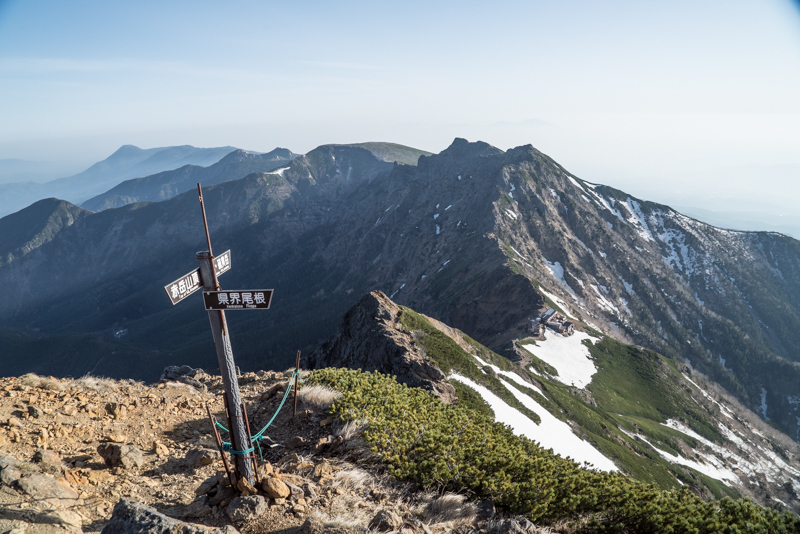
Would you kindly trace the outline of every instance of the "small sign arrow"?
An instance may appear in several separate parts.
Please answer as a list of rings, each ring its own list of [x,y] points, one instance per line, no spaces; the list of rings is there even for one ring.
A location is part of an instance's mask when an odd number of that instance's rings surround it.
[[[167,285],[164,288],[173,305],[178,303],[197,291],[202,288],[199,268],[187,274]],[[231,251],[229,250],[218,256],[213,259],[213,263],[215,271],[218,276],[231,269]]]

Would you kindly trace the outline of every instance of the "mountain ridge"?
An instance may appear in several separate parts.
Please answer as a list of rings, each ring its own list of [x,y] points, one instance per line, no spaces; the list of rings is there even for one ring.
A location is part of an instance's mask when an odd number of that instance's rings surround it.
[[[0,216],[15,212],[40,199],[56,196],[61,197],[74,203],[80,203],[125,179],[137,176],[143,176],[188,164],[210,165],[236,148],[230,147],[206,148],[197,148],[190,145],[144,149],[131,145],[123,145],[109,157],[72,176],[54,179],[44,183],[32,182],[8,183],[0,184]]]
[[[797,439],[796,384],[800,377],[797,360],[800,281],[800,242],[767,233],[746,234],[717,229],[682,216],[675,211],[575,177],[529,144],[503,152],[487,144],[457,140],[441,154],[419,157],[417,167],[382,161],[364,148],[324,145],[296,159],[282,174],[255,175],[207,188],[206,201],[214,243],[233,250],[234,266],[224,284],[277,287],[273,310],[260,317],[239,315],[230,320],[243,366],[285,361],[286,342],[310,352],[336,328],[336,320],[360,295],[377,288],[399,302],[462,330],[503,356],[519,357],[512,340],[525,338],[528,320],[548,304],[576,317],[578,323],[691,364],[737,395],[749,408],[758,409]],[[193,268],[192,253],[205,245],[193,194],[184,194],[163,202],[138,204],[91,215],[24,259],[0,269],[1,282],[19,292],[36,284],[38,295],[28,306],[0,308],[0,315],[10,326],[43,328],[49,333],[129,331],[125,343],[178,356],[193,354],[200,362],[214,357],[203,315],[183,304],[173,308],[158,300],[162,285]],[[77,259],[68,276],[47,271],[48,259],[62,253]],[[110,300],[101,291],[116,287]]]

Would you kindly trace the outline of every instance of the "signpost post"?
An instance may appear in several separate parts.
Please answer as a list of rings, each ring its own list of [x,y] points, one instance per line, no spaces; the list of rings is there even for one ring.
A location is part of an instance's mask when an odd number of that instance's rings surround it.
[[[271,302],[273,290],[249,290],[221,291],[217,277],[231,268],[231,254],[229,250],[217,257],[213,255],[204,204],[201,186],[198,182],[198,192],[208,249],[195,254],[200,267],[164,287],[173,305],[181,301],[200,289],[204,288],[204,300],[210,322],[225,393],[224,402],[229,425],[231,442],[231,452],[235,457],[235,473],[228,472],[233,487],[243,491],[247,488],[242,484],[245,480],[248,486],[254,486],[256,473],[256,464],[246,413],[239,390],[235,366],[225,314],[225,310],[269,309]],[[229,465],[223,456],[226,469]]]

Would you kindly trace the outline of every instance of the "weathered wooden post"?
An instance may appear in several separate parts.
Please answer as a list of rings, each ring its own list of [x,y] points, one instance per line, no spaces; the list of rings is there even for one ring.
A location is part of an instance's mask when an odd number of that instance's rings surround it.
[[[174,306],[202,288],[205,307],[208,312],[224,387],[224,403],[231,436],[230,450],[236,458],[235,474],[230,472],[223,450],[228,450],[228,442],[223,443],[215,428],[215,437],[232,485],[241,492],[249,488],[237,487],[237,481],[246,480],[251,487],[258,480],[255,476],[257,466],[245,408],[242,402],[238,386],[238,369],[235,365],[224,310],[248,310],[269,309],[273,293],[272,289],[221,291],[217,277],[231,269],[231,250],[227,251],[215,258],[212,251],[201,186],[198,182],[198,191],[208,250],[196,252],[199,268],[166,285],[164,289]],[[214,420],[209,409],[208,414],[213,426]]]
[[[245,478],[251,485],[255,484],[253,465],[248,457],[250,453],[240,452],[249,450],[251,446],[244,419],[243,406],[239,390],[235,366],[228,328],[223,310],[208,310],[209,317],[221,375],[223,383],[226,405],[229,411],[231,446],[233,450],[239,452],[236,456],[236,470],[239,478]],[[208,291],[219,291],[220,289],[212,261],[214,257],[212,252],[201,187],[198,183],[198,191],[209,250],[197,252],[196,256],[199,264],[200,280],[204,289]]]

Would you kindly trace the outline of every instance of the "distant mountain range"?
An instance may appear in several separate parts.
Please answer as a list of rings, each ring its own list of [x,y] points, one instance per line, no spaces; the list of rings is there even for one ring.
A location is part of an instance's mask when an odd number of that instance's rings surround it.
[[[0,184],[22,182],[42,182],[65,176],[85,167],[84,165],[66,162],[48,161],[33,161],[13,158],[11,159],[0,159]]]
[[[0,216],[15,212],[41,199],[51,197],[59,197],[75,203],[80,203],[103,192],[129,178],[142,177],[188,165],[208,166],[218,161],[223,157],[236,149],[235,147],[199,148],[187,145],[181,146],[143,149],[130,145],[125,145],[104,160],[96,163],[84,171],[73,176],[58,179],[43,183],[32,182],[0,183]]]
[[[777,233],[724,231],[682,215],[666,206],[639,200],[619,190],[581,180],[529,145],[505,151],[459,139],[437,156],[386,144],[324,145],[292,160],[281,173],[258,172],[206,188],[205,193],[214,251],[232,250],[233,268],[220,279],[226,288],[275,288],[271,311],[229,313],[237,361],[244,369],[291,366],[294,350],[311,351],[333,333],[340,317],[362,295],[379,288],[396,301],[452,325],[505,357],[519,358],[515,342],[528,336],[527,322],[547,305],[564,311],[586,332],[602,331],[620,340],[651,349],[705,373],[798,441],[800,431],[800,242]],[[1,282],[5,298],[0,301],[0,320],[7,328],[0,335],[4,373],[95,374],[152,379],[171,362],[216,368],[206,314],[197,295],[173,307],[164,294],[163,286],[196,267],[195,252],[206,247],[195,193],[190,191],[161,202],[137,203],[93,213],[63,201],[45,200],[0,221]],[[400,152],[418,165],[398,163]]]
[[[161,201],[171,198],[196,187],[197,182],[210,186],[221,182],[239,179],[254,172],[270,172],[287,165],[298,155],[287,149],[277,148],[267,154],[256,154],[237,149],[210,166],[186,165],[174,170],[166,171],[149,176],[125,181],[107,191],[83,203],[82,207],[94,211],[99,211],[141,201]]]

